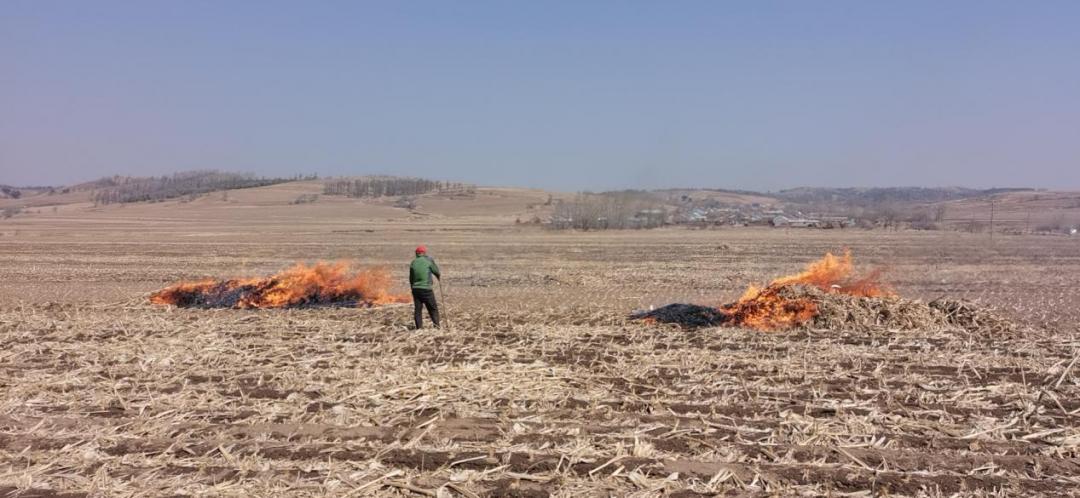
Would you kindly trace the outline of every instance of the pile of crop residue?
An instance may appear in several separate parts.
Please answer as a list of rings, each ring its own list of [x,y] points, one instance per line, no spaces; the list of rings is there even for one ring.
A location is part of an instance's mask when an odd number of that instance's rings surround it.
[[[789,298],[810,300],[816,304],[817,313],[803,325],[811,328],[857,330],[870,329],[917,330],[952,329],[997,333],[1015,331],[1015,325],[995,312],[966,301],[940,299],[929,302],[905,299],[896,296],[876,297],[867,297],[825,292],[815,287],[803,286],[791,286],[783,289],[782,293]]]
[[[1014,331],[1015,325],[993,312],[968,302],[940,299],[929,303],[901,298],[877,280],[881,272],[871,272],[868,277],[854,278],[850,252],[839,258],[828,253],[822,260],[810,264],[804,272],[775,280],[763,288],[751,286],[738,301],[715,307],[676,303],[653,310],[632,314],[630,318],[653,323],[670,323],[690,328],[714,326],[740,327],[766,331],[801,328],[849,330],[889,329],[894,330],[958,329],[993,333]]]

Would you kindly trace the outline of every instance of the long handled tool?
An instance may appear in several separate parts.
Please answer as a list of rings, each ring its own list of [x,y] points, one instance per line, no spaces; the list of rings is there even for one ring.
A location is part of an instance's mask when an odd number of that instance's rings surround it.
[[[440,320],[445,326],[447,330],[451,329],[450,325],[450,321],[448,320],[446,311],[448,308],[446,299],[441,278],[438,279],[439,285],[439,299],[442,303],[440,311]]]

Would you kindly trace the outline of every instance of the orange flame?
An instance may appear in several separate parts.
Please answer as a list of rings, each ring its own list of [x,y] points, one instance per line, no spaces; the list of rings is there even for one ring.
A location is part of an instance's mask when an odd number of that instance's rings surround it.
[[[827,252],[825,257],[808,265],[803,272],[775,279],[762,289],[752,284],[736,302],[722,306],[720,310],[729,317],[727,324],[767,331],[782,329],[801,325],[813,319],[818,313],[817,303],[807,297],[790,297],[786,291],[794,286],[813,286],[826,292],[865,297],[881,297],[894,295],[891,289],[880,281],[881,271],[877,269],[862,277],[856,277],[850,251],[846,251],[841,258]]]
[[[825,291],[864,297],[876,297],[892,295],[892,291],[880,281],[881,271],[875,270],[860,278],[855,278],[853,261],[850,250],[845,250],[843,256],[839,257],[827,252],[823,258],[808,265],[804,271],[798,274],[782,277],[771,282],[769,286],[800,285],[808,285],[817,287]]]
[[[406,294],[394,294],[390,292],[392,279],[386,268],[368,268],[350,274],[348,262],[329,263],[320,262],[310,267],[300,263],[274,276],[263,278],[216,280],[209,279],[191,282],[182,282],[153,293],[150,297],[150,302],[156,304],[166,304],[184,307],[214,307],[243,309],[252,308],[276,308],[314,306],[372,306],[408,302],[412,299]]]

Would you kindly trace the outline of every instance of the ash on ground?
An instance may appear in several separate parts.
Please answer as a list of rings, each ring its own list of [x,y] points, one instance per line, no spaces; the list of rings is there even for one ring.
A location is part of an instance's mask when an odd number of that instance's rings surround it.
[[[729,320],[728,316],[716,308],[700,305],[681,303],[672,303],[653,310],[639,311],[631,314],[630,318],[634,320],[643,320],[649,322],[669,324],[675,324],[687,328],[699,328],[717,326]]]

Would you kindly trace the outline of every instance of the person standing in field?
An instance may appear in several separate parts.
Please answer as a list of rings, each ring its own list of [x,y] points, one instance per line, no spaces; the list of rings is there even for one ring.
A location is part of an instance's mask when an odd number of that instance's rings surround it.
[[[410,283],[414,304],[414,320],[416,329],[422,329],[422,311],[425,306],[435,328],[440,328],[439,313],[433,286],[433,278],[441,278],[439,269],[433,258],[427,255],[427,250],[425,246],[421,245],[415,249],[415,257],[410,266]]]

